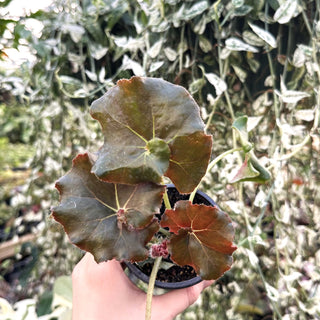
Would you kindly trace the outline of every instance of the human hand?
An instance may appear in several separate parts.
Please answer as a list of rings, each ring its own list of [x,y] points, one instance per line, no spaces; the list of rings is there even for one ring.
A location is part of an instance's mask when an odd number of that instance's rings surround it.
[[[114,260],[97,264],[91,254],[87,253],[75,267],[72,275],[73,291],[73,320],[125,320],[129,319],[136,320],[141,320],[145,318],[146,298],[146,294],[131,282],[124,272],[119,262]],[[196,301],[203,289],[209,286],[214,281],[202,281],[202,282],[189,288],[174,290],[159,296],[154,296],[152,303],[152,320],[170,320],[180,313]]]

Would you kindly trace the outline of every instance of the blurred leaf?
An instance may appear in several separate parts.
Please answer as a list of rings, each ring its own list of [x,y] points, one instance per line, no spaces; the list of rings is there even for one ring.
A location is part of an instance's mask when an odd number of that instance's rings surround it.
[[[163,40],[161,39],[159,40],[153,44],[153,46],[149,49],[147,53],[148,53],[148,54],[151,58],[155,58],[159,55],[163,42]]]
[[[296,111],[294,116],[295,116],[296,119],[310,122],[310,121],[314,120],[315,112],[314,110],[310,109],[301,109]]]
[[[295,67],[300,68],[304,65],[307,58],[306,54],[305,54],[304,50],[298,47],[295,51],[293,56],[292,63]],[[311,47],[310,49],[312,50]]]
[[[258,52],[259,50],[257,48],[246,43],[239,39],[235,38],[228,38],[226,41],[226,46],[229,50],[234,51],[241,51]]]
[[[85,72],[88,77],[90,80],[95,82],[96,80],[97,82],[97,78],[98,78],[96,73],[94,73],[88,70],[85,71]]]
[[[232,0],[232,5],[235,7],[240,7],[244,5],[244,0]]]
[[[99,73],[98,78],[100,83],[104,83],[106,74],[106,69],[103,67],[102,67]]]
[[[197,16],[201,14],[207,9],[208,9],[208,2],[207,0],[203,0],[201,1],[197,1],[192,7],[188,9],[183,12],[183,19],[186,20],[190,20]]]
[[[246,154],[245,159],[242,165],[236,175],[231,179],[230,183],[234,183],[244,181],[253,181],[253,179],[256,179],[259,175],[259,171],[256,170],[252,164],[250,160],[250,155],[248,154]]]
[[[257,36],[256,34],[250,31],[246,30],[245,30],[242,35],[243,36],[243,40],[249,44],[253,46],[261,46],[265,45],[264,39],[263,41],[262,38]]]
[[[265,285],[267,290],[267,294],[270,300],[275,301],[275,302],[279,300],[279,293],[277,289],[272,286],[268,283],[265,282]]]
[[[164,50],[165,54],[169,61],[175,61],[177,56],[178,55],[176,51],[171,48],[167,47]]]
[[[174,233],[168,245],[172,260],[179,265],[191,265],[203,279],[217,279],[225,272],[230,269],[232,262],[232,254],[237,248],[232,244],[234,236],[234,230],[230,219],[227,214],[222,211],[217,207],[193,204],[189,201],[178,201],[175,206],[174,210],[166,210],[164,217],[161,222],[161,227],[168,227],[170,232]]]
[[[253,0],[250,2],[251,3],[249,4],[254,6],[254,10],[258,12],[259,11],[264,9],[265,1],[266,0]]]
[[[150,66],[149,71],[150,73],[154,72],[160,68],[161,68],[161,67],[164,63],[164,61],[156,61],[158,62],[153,62]]]
[[[240,7],[236,7],[233,13],[236,16],[245,16],[253,10],[253,7],[248,5],[244,5]]]
[[[223,80],[216,75],[217,74],[209,73],[204,73],[205,76],[211,85],[212,84],[215,88],[217,97],[218,96],[220,96],[223,92],[227,90],[227,85],[224,80]]]
[[[257,116],[259,117],[248,117],[247,124],[247,131],[250,132],[252,130],[257,127],[257,126],[261,121],[263,117],[261,116]]]
[[[12,23],[16,23],[16,21],[11,19],[6,19],[0,18],[0,35],[2,36],[4,33],[6,29],[7,31],[8,25],[8,24]],[[0,6],[1,8],[1,4]]]
[[[81,81],[78,79],[65,75],[60,75],[59,77],[60,81],[64,84],[73,85],[79,87],[83,86],[82,85]]]
[[[201,79],[203,78],[195,80],[191,83],[188,89],[191,95],[195,94],[196,93],[203,88],[203,87],[206,83],[205,79]]]
[[[259,307],[254,305],[241,302],[236,306],[236,312],[242,314],[254,314],[262,316],[264,315],[264,311],[260,308]]]
[[[3,8],[9,5],[12,0],[1,0],[0,3],[0,7],[4,7]]]
[[[233,183],[247,181],[252,181],[258,183],[264,183],[270,180],[271,176],[268,170],[261,165],[258,160],[252,152],[248,153],[246,153],[244,162],[243,163],[236,175],[231,179],[230,183]]]
[[[97,60],[99,60],[103,58],[106,54],[108,51],[108,47],[106,47],[100,44],[95,43],[90,46],[90,53],[93,58]]]
[[[273,35],[269,32],[253,24],[249,23],[248,23],[252,30],[263,40],[273,48],[276,48],[277,46],[276,40]]]
[[[127,55],[124,55],[123,59],[123,63],[121,68],[124,70],[130,69],[133,71],[134,75],[139,76],[145,76],[145,72],[141,65],[128,57]]]
[[[238,66],[234,64],[232,64],[232,66],[237,76],[242,83],[244,83],[247,77],[247,72],[246,72],[241,68]]]
[[[282,101],[286,103],[296,103],[302,99],[309,97],[310,97],[310,94],[306,92],[301,91],[287,90],[283,84],[282,90],[281,88],[281,93],[278,91],[277,90],[275,91]]]
[[[50,291],[45,291],[40,297],[38,302],[37,304],[36,313],[37,311],[37,316],[39,317],[50,313],[52,309],[51,308],[52,303],[53,299],[53,293]]]
[[[256,268],[257,267],[259,263],[259,259],[255,253],[256,252],[251,251],[250,249],[246,249],[246,252],[248,256],[250,262],[252,266]]]
[[[312,57],[313,52],[313,48],[309,46],[303,44],[299,44],[297,45],[300,50],[308,57]]]
[[[296,14],[296,12],[298,8],[298,1],[296,0],[285,0],[276,11],[273,17],[274,20],[281,24],[285,24],[289,22]]]
[[[211,49],[212,51],[212,45],[210,41],[206,38],[204,36],[200,36],[199,43],[199,45],[202,51],[206,53],[210,52]]]
[[[54,309],[59,306],[67,306],[71,307],[72,305],[72,281],[70,276],[61,276],[55,280],[53,288],[53,294],[52,309]]]
[[[248,58],[250,59],[247,59],[247,61],[252,72],[256,73],[259,70],[260,66],[260,62],[256,60],[252,59]]]
[[[84,34],[85,34],[85,30],[82,26],[74,24],[66,24],[62,25],[62,31],[66,33],[69,33],[72,39],[75,43],[77,43],[81,41]]]
[[[241,116],[234,121],[232,127],[234,129],[238,132],[241,144],[245,151],[246,152],[250,151],[252,147],[252,145],[249,141],[248,134],[247,126],[248,118],[247,116]]]

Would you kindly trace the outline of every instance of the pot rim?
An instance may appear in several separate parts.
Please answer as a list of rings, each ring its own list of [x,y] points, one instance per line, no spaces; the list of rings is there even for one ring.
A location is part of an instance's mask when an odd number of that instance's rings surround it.
[[[186,288],[194,285],[203,281],[201,277],[199,276],[195,276],[197,277],[191,278],[191,279],[178,282],[165,282],[157,280],[155,282],[155,286],[159,288],[166,289],[177,289]],[[149,282],[150,277],[144,273],[133,263],[128,262],[124,262],[127,267],[128,267],[129,271],[133,273],[136,277],[146,283],[150,283]]]

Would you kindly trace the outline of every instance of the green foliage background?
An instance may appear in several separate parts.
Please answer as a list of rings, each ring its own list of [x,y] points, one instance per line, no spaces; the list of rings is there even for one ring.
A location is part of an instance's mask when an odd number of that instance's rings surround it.
[[[271,172],[273,178],[264,185],[247,182],[231,184],[243,161],[239,154],[231,153],[214,167],[201,188],[213,197],[235,222],[237,251],[234,255],[234,267],[212,287],[203,293],[201,299],[177,319],[320,319],[320,192],[319,158],[320,145],[319,126],[320,78],[319,59],[320,37],[320,0],[235,0],[231,1],[157,0],[71,0],[55,2],[48,10],[39,11],[17,21],[0,21],[0,36],[12,23],[12,38],[2,42],[4,47],[28,45],[37,59],[35,63],[25,63],[16,71],[1,70],[0,89],[2,99],[0,136],[16,137],[12,141],[36,146],[30,166],[30,177],[26,187],[15,205],[39,203],[44,223],[37,245],[38,251],[37,262],[28,277],[28,295],[34,296],[42,294],[57,275],[70,273],[80,254],[71,248],[59,227],[47,218],[50,206],[57,203],[57,193],[54,189],[54,181],[68,170],[76,153],[102,145],[102,139],[98,125],[89,117],[88,110],[90,103],[105,92],[119,79],[134,75],[159,77],[187,88],[199,104],[208,132],[214,136],[213,157],[238,146],[236,133],[232,128],[233,120],[242,115],[248,115],[249,141],[254,144],[255,153],[259,159]],[[40,38],[35,36],[25,26],[29,18],[44,23]]]

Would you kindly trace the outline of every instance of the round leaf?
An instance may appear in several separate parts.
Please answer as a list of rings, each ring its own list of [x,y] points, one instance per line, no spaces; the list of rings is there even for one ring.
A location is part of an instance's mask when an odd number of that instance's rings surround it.
[[[99,180],[91,171],[93,163],[92,157],[87,154],[80,154],[73,161],[73,168],[55,184],[60,193],[60,205],[52,209],[53,218],[62,224],[72,243],[84,250],[91,252],[97,262],[113,259],[137,261],[145,259],[148,255],[145,246],[159,228],[154,216],[161,204],[164,187],[149,183],[132,186],[128,185],[117,185]],[[148,198],[147,202],[142,199]]]
[[[166,210],[161,223],[161,227],[168,227],[170,231],[174,233],[168,245],[172,261],[182,266],[187,265],[191,265],[203,279],[217,279],[226,271],[230,269],[232,262],[232,254],[237,248],[232,244],[234,236],[234,230],[230,219],[227,214],[221,211],[218,207],[214,207],[203,205],[195,205],[188,201],[178,201],[175,206],[174,210]]]
[[[197,148],[197,140],[193,139],[194,135],[203,136],[204,125],[201,119],[198,105],[184,88],[170,83],[160,79],[150,78],[133,77],[129,80],[121,80],[102,97],[93,103],[90,111],[92,116],[100,122],[105,140],[92,171],[102,180],[116,183],[135,184],[147,181],[159,183],[165,173],[171,179],[172,172],[170,168],[173,154],[180,153],[181,147],[180,140],[185,148],[192,149]],[[195,168],[197,164],[201,168],[207,165],[210,157],[211,149],[210,143],[205,143],[198,158],[192,159]],[[183,190],[181,186],[187,179],[188,190],[183,192],[191,192],[201,180],[202,176],[197,175],[197,181],[192,177],[192,184],[189,180],[190,172],[185,172],[180,183],[180,175],[174,182],[179,190]],[[191,144],[186,146],[186,141]]]

